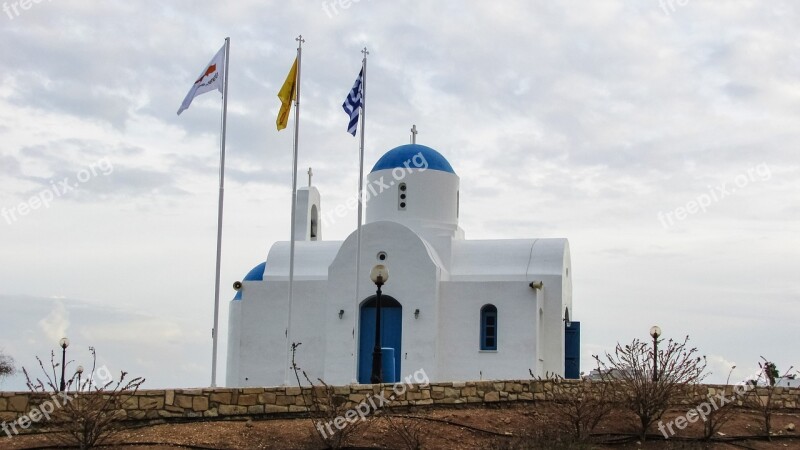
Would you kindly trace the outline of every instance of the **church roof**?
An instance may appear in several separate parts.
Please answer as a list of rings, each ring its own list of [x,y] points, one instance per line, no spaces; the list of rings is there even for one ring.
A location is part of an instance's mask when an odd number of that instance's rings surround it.
[[[418,144],[406,144],[390,150],[379,159],[373,168],[371,172],[387,169],[402,168],[423,168],[426,161],[427,163],[427,169],[437,170],[450,173],[455,174],[454,170],[446,158],[437,151],[429,147]],[[425,161],[418,161],[420,158],[414,159],[420,153]]]
[[[321,241],[295,241],[294,280],[322,280],[327,279],[329,266],[334,259],[342,243],[341,241]],[[267,258],[268,266],[264,273],[265,281],[276,280],[282,280],[288,277],[290,261],[290,241],[280,241],[274,243],[270,250]]]
[[[564,267],[569,265],[569,245],[567,240],[562,238],[543,238],[537,239],[462,240],[454,240],[452,250],[452,265],[450,269],[451,280],[457,281],[468,280],[494,281],[514,279],[530,281],[542,275],[561,275]]]

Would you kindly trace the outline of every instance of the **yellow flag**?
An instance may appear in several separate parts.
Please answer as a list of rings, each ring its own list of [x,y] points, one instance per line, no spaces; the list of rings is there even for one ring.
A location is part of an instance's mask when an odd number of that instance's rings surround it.
[[[285,81],[278,94],[278,98],[280,99],[282,104],[276,121],[278,131],[286,128],[291,108],[291,103],[296,97],[296,82],[297,60],[296,58]]]

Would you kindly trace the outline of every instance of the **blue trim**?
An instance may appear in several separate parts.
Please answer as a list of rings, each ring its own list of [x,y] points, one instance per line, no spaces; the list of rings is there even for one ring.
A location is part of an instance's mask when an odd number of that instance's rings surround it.
[[[399,168],[422,169],[426,169],[425,165],[427,162],[427,169],[436,170],[455,174],[454,170],[446,158],[437,151],[427,146],[416,144],[406,144],[390,150],[381,157],[372,168],[371,173],[381,170]],[[425,160],[419,161],[420,153]]]
[[[382,295],[381,300],[381,344],[383,359],[383,382],[390,383],[400,381],[401,372],[402,338],[402,306],[397,300],[390,296]],[[376,297],[372,296],[360,306],[360,313],[358,383],[368,385],[371,381],[372,355],[374,349],[376,316]],[[389,365],[387,359],[391,353],[394,358],[393,364]],[[393,367],[393,373],[388,372]],[[386,350],[393,349],[393,353]]]
[[[565,323],[565,373],[564,377],[567,379],[580,379],[580,322],[576,321],[571,321],[568,327]]]
[[[480,315],[480,350],[497,350],[498,328],[497,315],[497,309],[494,305],[488,304],[481,308]]]
[[[266,262],[262,262],[249,271],[242,281],[263,281],[263,277],[265,270],[266,266]],[[233,300],[242,300],[242,288],[236,292]]]

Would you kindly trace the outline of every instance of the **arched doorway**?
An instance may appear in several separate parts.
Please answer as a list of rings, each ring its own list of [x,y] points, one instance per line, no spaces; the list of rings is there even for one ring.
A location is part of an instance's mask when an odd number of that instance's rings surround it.
[[[402,305],[391,296],[381,295],[381,343],[383,348],[394,348],[394,374],[384,374],[383,382],[395,382],[399,380],[401,371],[402,311]],[[375,340],[376,296],[371,296],[361,304],[360,313],[358,382],[365,385],[370,383],[372,364],[372,356]]]

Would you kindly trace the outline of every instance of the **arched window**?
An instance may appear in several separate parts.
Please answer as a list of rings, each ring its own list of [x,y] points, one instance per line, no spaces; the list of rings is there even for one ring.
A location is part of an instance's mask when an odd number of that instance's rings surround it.
[[[317,240],[318,234],[318,213],[316,204],[312,206],[310,217],[310,227],[309,236],[312,241]]]
[[[488,304],[481,308],[480,317],[480,325],[481,329],[480,340],[480,350],[497,350],[497,309],[494,305]]]

